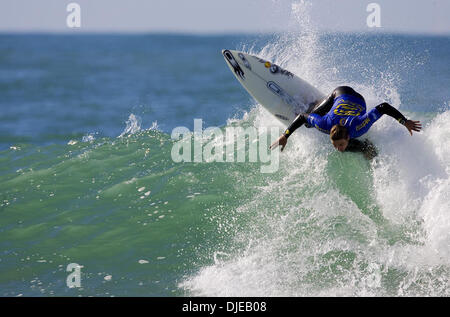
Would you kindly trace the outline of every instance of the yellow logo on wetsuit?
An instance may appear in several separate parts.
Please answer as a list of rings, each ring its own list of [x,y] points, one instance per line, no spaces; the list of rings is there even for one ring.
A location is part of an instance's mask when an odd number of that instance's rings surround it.
[[[341,116],[359,116],[364,109],[361,105],[351,102],[348,101],[347,103],[342,103],[338,105],[337,106],[334,110],[334,114]]]

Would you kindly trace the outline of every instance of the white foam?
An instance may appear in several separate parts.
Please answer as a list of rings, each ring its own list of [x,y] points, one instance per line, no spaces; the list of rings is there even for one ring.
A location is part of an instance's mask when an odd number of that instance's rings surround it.
[[[129,136],[138,132],[141,130],[141,124],[142,120],[139,116],[132,114],[130,114],[128,119],[126,122],[126,126],[122,133],[119,135],[119,139],[120,137]]]

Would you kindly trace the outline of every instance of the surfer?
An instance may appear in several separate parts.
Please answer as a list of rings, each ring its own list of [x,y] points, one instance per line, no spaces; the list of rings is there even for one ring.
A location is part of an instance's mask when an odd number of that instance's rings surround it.
[[[420,132],[421,128],[420,121],[413,121],[406,118],[395,108],[385,102],[366,112],[366,104],[363,96],[350,87],[346,86],[339,86],[331,94],[306,113],[302,113],[298,115],[277,141],[275,141],[269,148],[273,149],[280,145],[282,152],[286,144],[289,136],[298,128],[304,124],[308,128],[315,127],[320,131],[329,134],[331,142],[336,149],[341,152],[347,151],[356,152],[362,152],[366,158],[371,159],[377,155],[375,147],[369,140],[360,141],[356,139],[366,133],[375,122],[384,114],[391,116],[401,124],[405,126],[412,136],[412,131]]]

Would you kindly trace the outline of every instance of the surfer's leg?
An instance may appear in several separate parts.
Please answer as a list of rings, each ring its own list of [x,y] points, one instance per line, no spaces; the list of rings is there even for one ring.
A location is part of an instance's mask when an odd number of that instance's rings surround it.
[[[334,93],[332,93],[314,106],[308,113],[315,113],[321,115],[319,116],[324,116],[325,114],[329,112],[333,105],[334,101]]]
[[[314,106],[306,113],[315,113],[321,116],[325,115],[330,111],[333,106],[334,102],[335,99],[341,95],[351,95],[363,100],[365,105],[365,101],[362,95],[361,95],[352,88],[348,86],[339,86],[328,96]]]
[[[341,95],[351,95],[363,100],[365,104],[365,100],[363,96],[357,92],[352,88],[348,86],[339,86],[333,91],[334,97],[335,98],[336,98]]]
[[[308,109],[307,113],[310,114],[317,114],[321,116],[322,117],[329,112],[333,105],[334,101],[334,96],[332,92],[331,94],[318,103],[314,106],[309,109]],[[312,128],[312,124],[311,126],[308,122],[305,122],[305,127],[308,128]]]

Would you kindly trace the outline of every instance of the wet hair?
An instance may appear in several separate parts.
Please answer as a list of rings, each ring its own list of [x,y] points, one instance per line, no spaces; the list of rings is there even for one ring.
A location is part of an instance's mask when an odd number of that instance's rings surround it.
[[[333,126],[330,131],[330,139],[334,141],[342,139],[346,139],[350,136],[349,135],[347,128],[343,126],[337,124]]]

